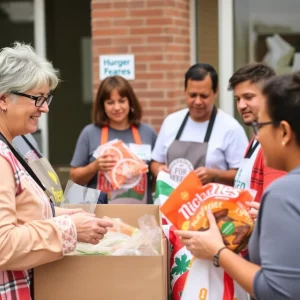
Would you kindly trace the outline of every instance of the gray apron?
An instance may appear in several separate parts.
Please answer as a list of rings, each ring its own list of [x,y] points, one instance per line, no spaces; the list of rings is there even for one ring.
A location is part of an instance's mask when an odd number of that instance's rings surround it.
[[[214,106],[208,125],[207,129],[203,143],[186,141],[181,141],[179,140],[186,124],[189,116],[189,111],[186,115],[179,129],[175,139],[169,147],[167,151],[167,163],[170,173],[171,179],[177,182],[181,182],[188,173],[193,170],[206,164],[206,158],[209,140],[211,135],[217,112],[216,106]]]
[[[36,149],[26,137],[22,135],[23,138],[28,145],[37,155],[39,159],[32,161],[28,162],[28,164],[46,188],[48,195],[50,195],[51,200],[55,202],[56,206],[60,206],[63,201],[64,197],[63,196],[63,192],[60,181],[56,173],[47,158],[43,157],[40,152]]]

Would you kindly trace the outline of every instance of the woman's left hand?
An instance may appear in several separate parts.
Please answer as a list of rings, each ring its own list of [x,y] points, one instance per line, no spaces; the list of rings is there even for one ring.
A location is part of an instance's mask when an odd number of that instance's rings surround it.
[[[186,247],[195,257],[203,259],[211,260],[216,253],[217,253],[220,248],[224,247],[224,243],[220,232],[213,214],[211,211],[207,211],[207,216],[210,226],[210,228],[206,231],[184,231],[176,230],[175,234],[180,237],[182,242]]]

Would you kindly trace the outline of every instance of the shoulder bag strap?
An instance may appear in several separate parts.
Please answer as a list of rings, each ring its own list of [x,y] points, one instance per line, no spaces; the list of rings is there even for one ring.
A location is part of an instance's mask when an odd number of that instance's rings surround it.
[[[22,135],[22,137],[29,147],[36,153],[39,158],[42,158],[43,157],[40,152],[36,149],[26,136]]]

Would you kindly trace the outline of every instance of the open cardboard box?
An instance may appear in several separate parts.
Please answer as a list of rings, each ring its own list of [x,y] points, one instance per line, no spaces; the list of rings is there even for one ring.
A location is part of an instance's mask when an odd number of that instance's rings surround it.
[[[166,239],[162,238],[162,255],[156,256],[103,256],[83,255],[77,256],[69,255],[58,261],[43,265],[34,269],[34,300],[41,300],[122,300],[126,299],[161,300],[167,300],[167,244]],[[138,226],[137,222],[138,218],[146,214],[151,214],[155,216],[159,224],[161,224],[160,217],[159,206],[153,205],[97,205],[95,214],[100,217],[104,216],[117,217],[134,226]]]

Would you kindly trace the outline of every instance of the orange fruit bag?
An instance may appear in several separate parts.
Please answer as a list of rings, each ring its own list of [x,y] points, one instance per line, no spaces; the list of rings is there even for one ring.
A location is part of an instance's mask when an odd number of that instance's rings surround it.
[[[108,154],[114,157],[118,161],[114,167],[111,171],[104,173],[105,177],[110,181],[114,189],[126,188],[127,189],[131,188],[137,185],[141,179],[141,175],[148,172],[148,166],[145,162],[140,159],[120,140],[115,140],[103,145],[102,144],[100,151],[100,155]]]
[[[226,246],[230,249],[237,252],[243,249],[247,243],[254,226],[254,222],[248,213],[248,210],[245,205],[246,200],[252,202],[255,196],[255,191],[241,190],[221,184],[215,183],[210,183],[203,186],[196,173],[191,171],[172,193],[167,200],[161,207],[161,211],[170,222],[177,228],[181,230],[192,230],[205,231],[210,227],[206,215],[207,210],[211,210],[214,215]]]

